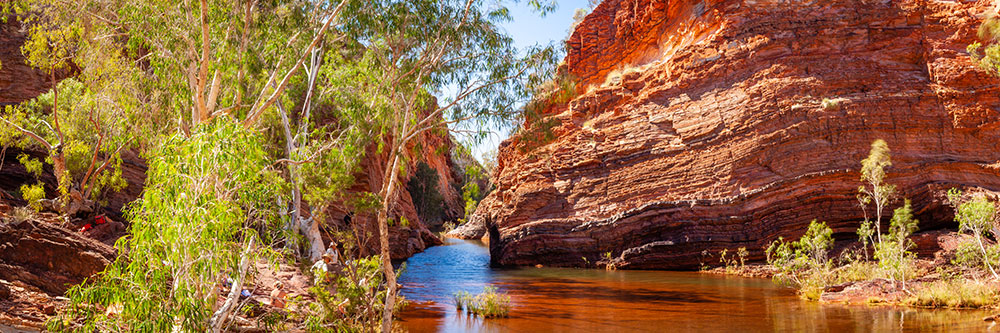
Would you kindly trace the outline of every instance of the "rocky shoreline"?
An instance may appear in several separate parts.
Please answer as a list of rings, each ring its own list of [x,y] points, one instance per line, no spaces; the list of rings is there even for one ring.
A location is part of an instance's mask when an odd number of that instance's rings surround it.
[[[821,303],[831,303],[853,305],[898,306],[921,308],[940,308],[963,309],[972,308],[996,310],[996,315],[985,317],[984,320],[993,321],[1000,316],[1000,300],[995,300],[991,305],[983,307],[951,306],[945,304],[929,305],[919,304],[916,299],[918,290],[949,279],[961,282],[983,281],[991,288],[1000,290],[1000,282],[990,280],[986,271],[981,269],[972,269],[953,265],[952,261],[955,257],[958,243],[964,236],[953,231],[940,230],[915,234],[913,238],[921,241],[924,250],[920,251],[915,264],[918,275],[906,281],[905,285],[901,282],[883,278],[867,280],[851,281],[825,286],[817,301]],[[774,266],[759,262],[742,265],[716,266],[701,270],[706,274],[729,275],[753,278],[772,278],[779,272]],[[856,244],[843,244],[839,247],[841,251]],[[948,277],[945,272],[950,272],[952,276]]]

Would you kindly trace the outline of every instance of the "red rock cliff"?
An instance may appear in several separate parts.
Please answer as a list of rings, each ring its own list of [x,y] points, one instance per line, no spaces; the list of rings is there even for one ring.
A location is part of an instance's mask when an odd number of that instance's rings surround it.
[[[516,137],[502,144],[494,180],[498,188],[482,202],[475,218],[486,222],[494,264],[588,266],[608,254],[621,268],[697,268],[703,253],[746,246],[754,258],[762,258],[762,247],[780,236],[798,238],[812,219],[827,221],[841,239],[852,238],[862,216],[855,197],[860,177],[858,170],[874,139],[887,140],[894,162],[887,180],[913,201],[923,230],[951,225],[950,209],[942,204],[940,192],[954,186],[1000,190],[1000,81],[973,66],[965,51],[984,16],[996,12],[993,1],[902,1],[870,0],[788,1],[682,0],[676,1],[606,0],[576,28],[568,42],[567,69],[579,78],[578,98],[549,110],[548,116],[559,120],[554,141],[523,154]]]

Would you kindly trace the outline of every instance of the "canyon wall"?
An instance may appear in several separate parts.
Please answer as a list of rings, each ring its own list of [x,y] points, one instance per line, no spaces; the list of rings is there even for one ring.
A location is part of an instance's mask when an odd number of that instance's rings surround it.
[[[952,187],[1000,190],[1000,80],[973,66],[966,51],[984,17],[997,12],[993,1],[790,0],[715,0],[697,1],[605,0],[582,21],[567,42],[566,69],[578,79],[576,99],[547,109],[545,117],[558,120],[553,141],[525,151],[525,140],[516,137],[502,143],[493,179],[497,189],[483,200],[473,219],[487,228],[494,265],[592,266],[610,262],[628,269],[692,269],[722,249],[748,248],[752,258],[763,258],[763,247],[779,237],[798,238],[812,219],[828,222],[839,239],[851,239],[863,216],[856,199],[860,164],[875,139],[887,140],[894,164],[888,171],[887,181],[898,186],[900,196],[911,199],[923,230],[955,225],[941,193]]]

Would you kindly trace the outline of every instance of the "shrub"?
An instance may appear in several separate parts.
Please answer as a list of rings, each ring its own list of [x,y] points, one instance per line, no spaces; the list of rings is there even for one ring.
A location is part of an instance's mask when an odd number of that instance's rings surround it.
[[[41,202],[41,200],[45,199],[45,191],[43,186],[40,182],[33,185],[29,185],[25,184],[21,186],[20,190],[23,198],[27,202],[29,207],[37,212],[43,208]]]
[[[909,251],[916,246],[913,241],[907,238],[917,229],[918,221],[912,218],[911,205],[909,200],[905,200],[904,206],[896,209],[890,223],[889,233],[883,238],[883,242],[876,244],[875,257],[878,261],[881,269],[891,279],[903,282],[904,289],[906,278],[912,274],[912,264],[915,258],[915,254]]]
[[[895,194],[895,186],[884,182],[886,174],[884,169],[892,165],[890,151],[884,140],[878,139],[871,144],[871,149],[868,157],[862,160],[861,177],[863,185],[859,187],[858,199],[864,214],[865,218],[858,230],[859,237],[864,245],[870,244],[879,244],[883,242],[880,226],[883,211]],[[868,219],[867,206],[873,201],[875,205],[876,220],[872,221]],[[874,230],[870,227],[874,224]]]
[[[603,260],[605,265],[605,269],[609,271],[612,271],[617,270],[617,265],[613,259],[612,254],[610,251],[609,252],[605,252],[603,255]]]
[[[979,39],[988,41],[988,44],[984,46],[981,42],[977,41],[967,47],[967,51],[974,62],[981,68],[994,75],[1000,75],[1000,43],[996,42],[1000,39],[1000,19],[994,17],[985,19],[979,29],[978,34]],[[979,49],[983,49],[982,53]]]
[[[774,266],[778,271],[774,278],[780,282],[792,284],[798,286],[804,297],[811,299],[817,299],[826,283],[830,278],[830,262],[827,257],[827,253],[833,242],[832,237],[832,230],[825,223],[812,220],[806,232],[797,242],[786,242],[781,238],[771,244],[766,250],[768,263]]]
[[[555,137],[552,129],[561,124],[560,120],[554,117],[545,117],[546,112],[553,106],[567,103],[576,97],[577,78],[561,71],[549,79],[539,83],[532,83],[529,88],[532,92],[532,97],[526,104],[520,115],[523,119],[521,126],[513,132],[519,141],[518,150],[522,153],[526,153],[551,142]]]
[[[986,199],[982,196],[977,196],[970,200],[963,200],[961,191],[956,189],[952,189],[948,191],[948,197],[950,202],[955,208],[955,218],[959,223],[959,232],[964,232],[971,233],[979,249],[979,260],[989,271],[996,279],[1000,279],[993,266],[997,259],[997,250],[992,248],[998,245],[987,246],[983,240],[994,227],[993,223],[996,213],[996,208],[994,204]]]
[[[882,271],[878,262],[865,260],[862,258],[853,258],[842,261],[842,265],[835,269],[831,283],[836,284],[858,281],[865,281],[874,279],[882,276]]]
[[[36,210],[26,206],[20,207],[14,207],[11,212],[10,216],[13,220],[13,222],[18,223],[37,218],[36,217]]]
[[[821,106],[824,110],[831,111],[835,111],[840,109],[842,101],[843,102],[847,100],[842,98],[838,98],[832,99],[824,98],[821,102]]]
[[[67,324],[80,324],[83,331],[205,331],[225,321],[215,319],[219,281],[228,278],[240,283],[246,276],[249,263],[263,256],[277,257],[267,249],[255,248],[253,244],[271,244],[271,233],[278,233],[281,227],[273,201],[282,183],[269,167],[271,163],[257,136],[246,130],[238,123],[222,116],[188,137],[178,134],[168,139],[150,153],[148,176],[142,196],[130,206],[127,215],[131,223],[130,236],[121,238],[116,245],[120,253],[125,253],[92,280],[73,287],[67,293],[70,303],[65,313],[49,322],[49,330],[62,331]],[[110,307],[122,309],[120,315],[110,315],[103,310]]]
[[[463,291],[454,294],[457,310],[466,309],[470,313],[481,316],[485,318],[500,318],[509,316],[510,306],[510,297],[504,293],[498,292],[496,287],[492,286],[487,286],[482,293],[475,296]]]
[[[748,254],[746,247],[739,247],[734,256],[727,258],[728,249],[723,249],[720,253],[720,261],[723,265],[727,273],[732,273],[741,268],[745,265],[745,261]]]
[[[343,268],[338,276],[331,281],[327,277],[325,272],[319,272],[317,279],[318,283],[309,289],[310,293],[315,296],[316,302],[307,304],[307,314],[305,320],[306,327],[310,331],[363,332],[379,326],[382,316],[386,294],[386,290],[380,287],[384,282],[384,277],[381,273],[381,261],[379,255],[355,260],[345,260]],[[396,306],[397,311],[405,307],[405,302],[400,299]]]
[[[456,228],[456,224],[453,222],[445,222],[442,226],[442,234],[446,234],[446,233],[450,232]]]

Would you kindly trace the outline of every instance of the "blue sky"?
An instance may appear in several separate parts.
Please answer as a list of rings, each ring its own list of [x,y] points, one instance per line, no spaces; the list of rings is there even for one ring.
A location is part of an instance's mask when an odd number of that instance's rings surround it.
[[[568,29],[573,20],[574,11],[578,8],[590,8],[587,0],[558,1],[556,10],[542,18],[528,6],[526,0],[508,5],[513,21],[503,26],[513,38],[517,47],[523,49],[538,44],[546,44],[563,40],[568,34]],[[481,158],[484,153],[494,149],[505,139],[509,136],[508,129],[504,128],[491,128],[492,134],[477,145],[473,145],[472,150],[476,158]]]

